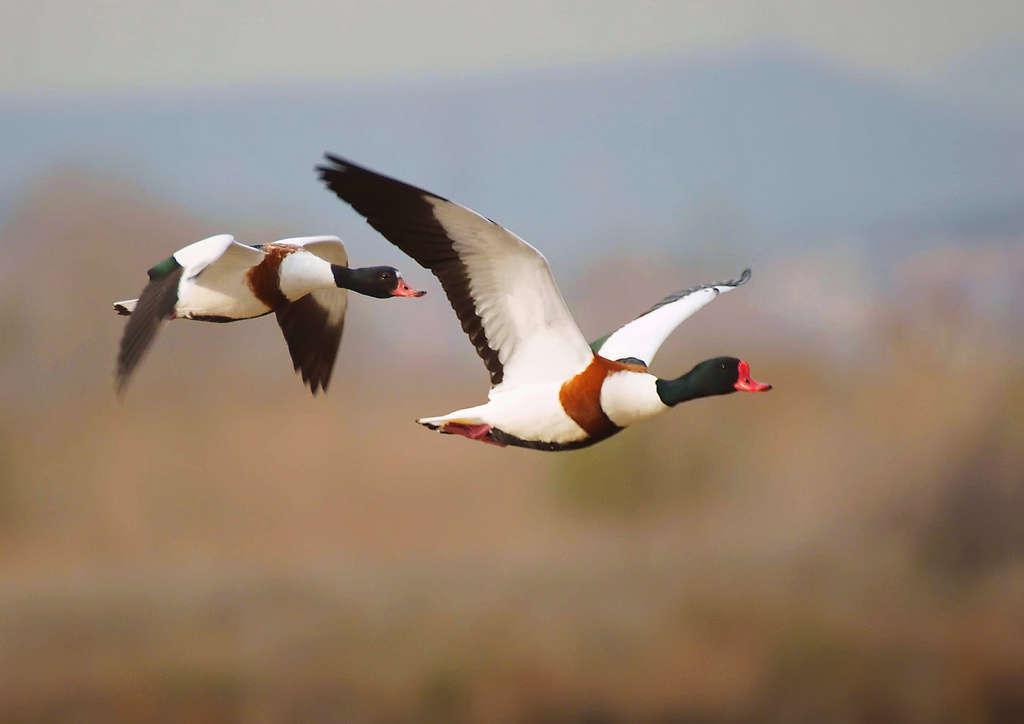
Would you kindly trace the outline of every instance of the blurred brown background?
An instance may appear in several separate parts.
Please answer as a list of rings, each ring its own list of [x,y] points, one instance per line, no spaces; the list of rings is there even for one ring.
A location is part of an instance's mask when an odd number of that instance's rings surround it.
[[[816,48],[820,58],[722,41],[721,58],[681,40],[652,62],[633,48],[611,57],[583,53],[596,30],[535,14],[580,39],[582,57],[537,50],[554,71],[526,70],[474,47],[489,70],[463,80],[446,67],[380,76],[255,80],[232,66],[208,85],[72,68],[35,58],[24,87],[10,81],[0,109],[7,169],[0,174],[0,719],[4,721],[1011,722],[1024,720],[1024,125],[1013,95],[985,94],[980,84],[954,102],[935,79],[955,67],[996,84],[1018,76],[1020,46],[1011,38],[994,57],[980,39],[955,51],[926,23],[906,35],[942,58],[932,64],[856,45],[857,33],[800,44],[800,24],[777,3],[773,22],[790,23],[785,46]],[[650,306],[669,290],[733,276],[749,263],[753,282],[710,306],[680,328],[659,353],[655,371],[678,376],[701,358],[729,353],[749,360],[770,394],[697,400],[593,448],[553,455],[439,437],[412,423],[484,399],[488,381],[435,281],[316,184],[311,172],[326,148],[462,201],[522,234],[550,257],[568,303],[591,340]],[[253,244],[295,234],[340,233],[355,264],[396,263],[412,285],[431,292],[420,301],[353,300],[330,394],[313,399],[293,374],[282,336],[271,318],[223,326],[176,322],[163,329],[122,401],[112,391],[113,362],[123,324],[109,303],[141,290],[145,268],[185,243],[225,230]],[[829,68],[849,57],[878,60],[857,72]],[[978,7],[1014,31],[998,3]]]

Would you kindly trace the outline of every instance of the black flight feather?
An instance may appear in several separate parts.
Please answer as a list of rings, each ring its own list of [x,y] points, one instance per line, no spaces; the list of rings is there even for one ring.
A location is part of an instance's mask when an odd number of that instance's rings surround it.
[[[439,280],[465,332],[489,371],[492,385],[498,385],[503,380],[503,368],[496,350],[491,347],[470,291],[470,282],[467,269],[455,251],[447,231],[434,214],[428,198],[454,203],[435,194],[364,168],[331,154],[324,154],[332,165],[317,166],[319,177],[331,191],[365,217],[368,223],[396,246],[434,274]]]
[[[321,389],[326,392],[339,348],[344,326],[344,318],[334,326],[329,323],[330,312],[319,304],[312,294],[308,294],[276,310],[276,317],[285,338],[294,366],[314,395]]]
[[[121,339],[116,376],[116,386],[118,393],[122,393],[131,374],[153,341],[160,323],[172,314],[178,298],[178,286],[183,273],[183,268],[179,266],[170,272],[152,279],[142,292],[130,316]]]

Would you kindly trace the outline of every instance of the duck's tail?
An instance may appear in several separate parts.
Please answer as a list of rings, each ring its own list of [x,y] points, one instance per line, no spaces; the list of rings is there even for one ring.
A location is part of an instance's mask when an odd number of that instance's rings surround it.
[[[492,426],[477,417],[453,417],[455,413],[451,415],[429,418],[421,418],[417,420],[418,423],[443,434],[458,435],[504,448],[506,444],[495,439],[491,436]]]
[[[469,410],[462,410],[440,416],[419,418],[416,422],[430,429],[445,432],[445,426],[449,423],[465,426],[480,425],[484,425],[487,423],[478,416],[471,414],[465,414]]]
[[[138,299],[130,299],[128,300],[122,300],[113,303],[113,307],[116,313],[123,316],[129,316],[135,309]]]

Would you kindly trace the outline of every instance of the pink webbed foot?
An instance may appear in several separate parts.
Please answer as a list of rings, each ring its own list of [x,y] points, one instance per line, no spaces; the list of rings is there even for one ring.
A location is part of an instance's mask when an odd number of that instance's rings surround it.
[[[469,424],[453,422],[446,422],[441,430],[442,434],[452,434],[461,435],[473,440],[476,440],[501,447],[505,447],[506,445],[491,439],[488,435],[492,428],[490,424]]]

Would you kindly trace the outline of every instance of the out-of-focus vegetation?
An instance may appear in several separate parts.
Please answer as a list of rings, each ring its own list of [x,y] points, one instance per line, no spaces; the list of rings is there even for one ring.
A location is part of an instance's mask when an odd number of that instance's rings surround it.
[[[170,250],[223,228],[103,179],[69,175],[37,185],[0,232],[0,705],[3,721],[396,721],[1007,722],[1024,720],[1024,378],[1022,306],[1024,240],[951,244],[922,251],[886,273],[869,272],[839,253],[770,260],[746,287],[721,299],[685,325],[659,355],[655,369],[668,377],[713,354],[742,355],[774,392],[696,401],[588,450],[555,455],[486,446],[428,433],[411,420],[480,401],[488,382],[435,284],[422,301],[354,300],[331,392],[313,400],[296,378],[272,318],[233,325],[168,324],[121,402],[112,393],[113,360],[122,325],[109,302],[138,293],[147,267]],[[596,336],[703,273],[677,259],[658,259],[620,283],[631,258],[592,261],[561,285],[587,332]],[[255,224],[227,229],[252,243],[307,231]],[[414,286],[428,275],[407,261],[404,272]]]

